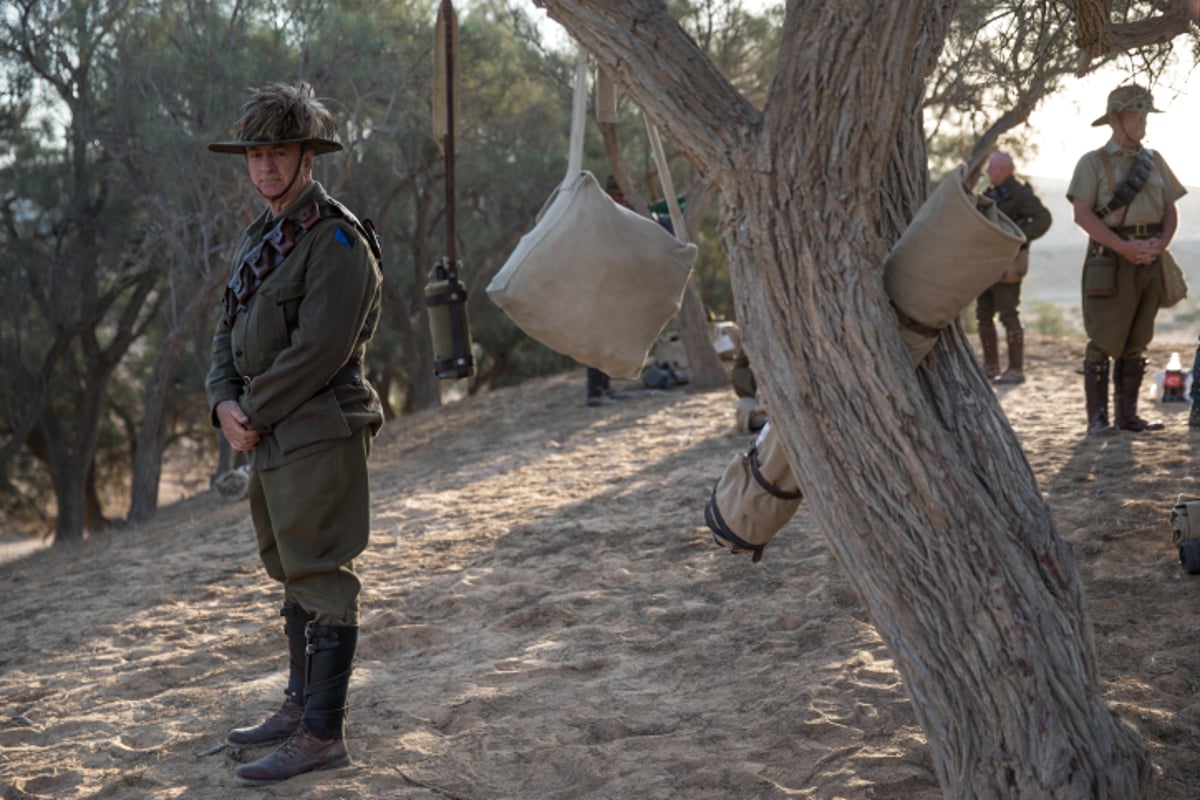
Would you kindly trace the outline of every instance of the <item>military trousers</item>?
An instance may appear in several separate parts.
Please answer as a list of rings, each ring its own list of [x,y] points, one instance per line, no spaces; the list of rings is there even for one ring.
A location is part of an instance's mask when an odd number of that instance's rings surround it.
[[[370,438],[365,427],[334,446],[278,467],[252,471],[249,486],[249,499],[260,557],[269,576],[283,584],[285,598],[315,615],[315,623],[323,625],[358,625],[360,582],[352,561],[366,549],[370,527],[370,507],[367,462]]]
[[[1085,355],[1088,360],[1099,361],[1109,358],[1134,358],[1142,355],[1152,339],[1162,283],[1160,262],[1156,259],[1152,264],[1138,265],[1117,256],[1116,293],[1110,297],[1083,296],[1082,308],[1085,331],[1089,339]]]
[[[995,315],[999,315],[1000,321],[1006,330],[1021,330],[1018,308],[1020,301],[1021,283],[998,283],[986,290],[976,299],[976,319],[981,326],[992,320]]]

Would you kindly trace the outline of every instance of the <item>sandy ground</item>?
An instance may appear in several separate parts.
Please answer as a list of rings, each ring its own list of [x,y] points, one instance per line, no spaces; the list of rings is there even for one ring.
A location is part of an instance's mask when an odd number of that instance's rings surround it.
[[[648,394],[603,408],[584,408],[581,370],[401,420],[384,429],[373,456],[374,529],[360,567],[365,583],[360,649],[350,693],[352,767],[255,790],[238,786],[231,775],[236,763],[260,753],[211,752],[229,728],[252,722],[282,699],[284,652],[279,594],[260,571],[245,506],[207,493],[165,508],[153,523],[17,557],[0,567],[5,632],[0,653],[0,790],[5,798],[339,798],[601,800],[800,798],[924,800],[940,797],[927,748],[894,665],[804,508],[756,566],[710,545],[701,508],[714,480],[749,437],[735,431],[732,392]],[[1184,403],[1143,410],[1166,421],[1166,432],[1091,441],[1082,436],[1081,339],[1029,337],[1029,382],[1000,392],[1063,534],[1075,548],[1095,629],[1106,698],[1148,740],[1157,773],[1156,799],[1182,800],[1200,797],[1200,636],[1200,577],[1183,574],[1169,536],[1168,511],[1178,493],[1199,493],[1193,474],[1200,434],[1188,434]],[[1152,371],[1175,349],[1190,361],[1192,344],[1155,344]]]

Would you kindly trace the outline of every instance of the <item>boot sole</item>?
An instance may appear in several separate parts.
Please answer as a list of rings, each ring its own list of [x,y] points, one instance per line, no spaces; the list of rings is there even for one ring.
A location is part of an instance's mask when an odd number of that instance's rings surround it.
[[[236,775],[235,778],[239,784],[247,786],[259,786],[270,785],[283,782],[292,778],[302,775],[331,770],[350,766],[352,762],[350,757],[348,756],[325,765],[321,766],[283,778],[264,780],[260,780],[245,778]]]

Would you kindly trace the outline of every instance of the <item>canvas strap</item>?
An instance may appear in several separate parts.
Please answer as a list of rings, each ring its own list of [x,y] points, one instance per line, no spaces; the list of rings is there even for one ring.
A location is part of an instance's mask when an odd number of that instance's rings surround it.
[[[588,62],[588,56],[584,48],[579,48],[576,67],[571,131],[570,136],[567,173],[564,181],[573,180],[582,170],[584,130],[586,119]],[[643,112],[648,135],[655,161],[656,169],[671,218],[676,238],[687,244],[688,239],[682,215],[667,164],[660,137],[656,129]],[[615,105],[611,84],[605,85],[607,78],[597,78],[597,104],[598,116],[606,116],[609,108]]]

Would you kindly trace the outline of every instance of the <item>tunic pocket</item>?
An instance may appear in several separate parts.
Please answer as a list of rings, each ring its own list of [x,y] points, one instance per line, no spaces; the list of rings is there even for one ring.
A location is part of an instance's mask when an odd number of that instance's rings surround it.
[[[276,351],[285,347],[290,343],[291,334],[297,325],[299,305],[305,294],[305,286],[301,283],[285,283],[276,285],[268,284],[259,289],[254,303],[253,332],[256,346],[265,351]]]

